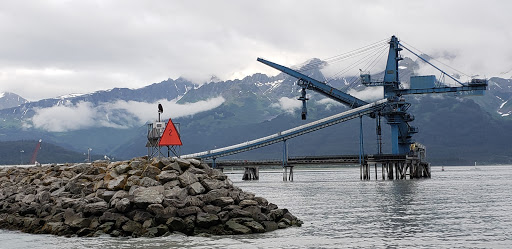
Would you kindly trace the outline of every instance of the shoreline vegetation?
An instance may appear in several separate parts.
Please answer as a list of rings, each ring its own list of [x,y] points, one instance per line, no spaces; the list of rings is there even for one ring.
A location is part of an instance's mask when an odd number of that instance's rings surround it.
[[[158,158],[148,161],[146,156],[125,161],[114,162],[104,161],[96,161],[90,164],[86,163],[27,167],[0,167],[0,228],[38,234],[51,234],[63,236],[98,236],[106,234],[116,237],[153,237],[166,236],[173,233],[182,233],[188,235],[223,235],[261,233],[294,226],[300,226],[304,223],[285,209],[281,209],[264,198],[242,190],[234,185],[224,173],[194,159]]]

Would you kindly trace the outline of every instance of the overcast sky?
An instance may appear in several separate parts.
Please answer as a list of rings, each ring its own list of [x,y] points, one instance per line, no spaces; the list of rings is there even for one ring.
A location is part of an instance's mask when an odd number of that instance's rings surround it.
[[[85,93],[117,87],[138,88],[170,78],[175,79],[181,76],[201,83],[214,74],[222,80],[240,78],[258,72],[276,75],[276,71],[255,61],[258,56],[289,66],[300,63],[310,58],[328,58],[396,35],[402,40],[431,55],[449,58],[451,66],[469,74],[510,77],[512,68],[512,1],[506,0],[497,1],[437,0],[413,1],[408,0],[300,1],[295,0],[285,1],[272,0],[266,1],[243,0],[223,1],[141,1],[117,0],[78,1],[68,0],[26,1],[0,1],[0,92],[14,92],[30,100],[35,100],[73,93]]]

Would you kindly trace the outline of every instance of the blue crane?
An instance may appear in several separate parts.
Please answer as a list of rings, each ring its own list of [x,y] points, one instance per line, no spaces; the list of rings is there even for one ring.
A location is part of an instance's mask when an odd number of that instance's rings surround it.
[[[372,81],[369,73],[362,72],[360,76],[362,84],[369,87],[376,86],[382,86],[384,91],[384,96],[388,101],[386,107],[369,116],[378,118],[378,134],[380,131],[380,117],[383,116],[391,127],[391,136],[392,154],[399,155],[404,155],[409,153],[414,142],[412,138],[413,134],[418,132],[417,128],[408,124],[414,120],[414,116],[407,112],[410,106],[403,97],[403,95],[416,94],[441,93],[454,93],[483,94],[483,91],[487,89],[487,79],[473,79],[467,83],[463,83],[458,80],[437,67],[421,56],[411,50],[400,42],[397,37],[392,36],[389,42],[389,50],[386,67],[384,73],[384,77],[382,81]],[[306,90],[312,90],[326,96],[351,108],[357,108],[368,103],[351,95],[292,69],[258,57],[257,61],[274,68],[293,77],[298,79],[298,84],[302,89],[300,99],[303,104],[301,118],[305,119],[307,114],[306,105]],[[410,88],[404,88],[399,79],[399,61],[403,60],[400,53],[404,48],[438,70],[444,75],[450,78],[460,85],[456,87],[448,86],[436,80],[435,76],[431,75],[427,76],[411,76],[410,83]]]

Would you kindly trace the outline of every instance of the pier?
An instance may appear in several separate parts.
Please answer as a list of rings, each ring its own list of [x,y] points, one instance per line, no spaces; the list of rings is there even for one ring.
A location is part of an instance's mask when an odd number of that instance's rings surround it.
[[[415,155],[397,155],[387,154],[373,155],[369,154],[363,156],[363,163],[359,164],[360,160],[359,155],[338,155],[316,156],[289,157],[287,163],[283,168],[283,181],[293,181],[293,170],[295,166],[317,164],[353,165],[360,165],[360,176],[361,180],[381,179],[386,180],[403,179],[430,178],[430,164],[424,161],[421,154]],[[259,168],[282,166],[283,164],[282,160],[274,159],[268,160],[224,160],[216,161],[214,166],[210,161],[210,166],[221,168],[230,167],[234,168],[243,167],[244,169],[243,180],[259,180]],[[374,177],[372,177],[371,168],[374,168]]]

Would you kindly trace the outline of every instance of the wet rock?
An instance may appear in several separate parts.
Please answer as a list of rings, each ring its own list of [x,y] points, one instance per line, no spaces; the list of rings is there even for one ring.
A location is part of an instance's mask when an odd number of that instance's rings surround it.
[[[271,210],[269,214],[269,217],[273,220],[277,221],[281,219],[284,215],[285,214],[285,210],[281,209],[274,209],[276,210]]]
[[[113,222],[107,222],[103,224],[98,227],[97,231],[102,231],[104,233],[109,233],[114,227],[115,223]]]
[[[180,217],[185,217],[190,215],[194,215],[202,211],[201,210],[199,207],[195,206],[188,206],[190,207],[185,207],[177,210],[177,215]]]
[[[216,214],[220,212],[221,210],[221,208],[216,206],[211,205],[207,205],[202,208],[204,212],[212,214]]]
[[[166,224],[168,227],[170,231],[175,231],[182,232],[185,230],[186,226],[184,220],[178,217],[172,217],[167,220]]]
[[[122,230],[126,232],[132,233],[135,232],[140,232],[142,229],[142,225],[139,223],[135,221],[129,220],[122,226]]]
[[[165,235],[169,230],[169,228],[165,225],[162,224],[155,227],[151,227],[147,229],[145,234],[144,235],[144,236],[149,237],[157,237]]]
[[[262,233],[266,231],[264,227],[259,223],[255,221],[251,221],[247,222],[245,222],[242,224],[249,228],[255,233]]]
[[[198,226],[204,228],[209,228],[209,227],[217,225],[220,221],[219,217],[216,215],[215,214],[203,213],[199,212],[201,213],[197,213],[196,221]]]
[[[251,232],[251,229],[246,226],[243,225],[236,222],[232,219],[226,222],[226,226],[232,231],[236,234],[247,234]]]
[[[254,206],[258,205],[258,202],[254,200],[244,200],[242,201],[238,204],[242,207]]]
[[[138,222],[142,223],[153,218],[154,216],[148,212],[141,210],[135,210],[131,212],[130,212],[129,216],[131,216],[133,220]]]
[[[262,223],[265,228],[266,232],[270,232],[278,229],[278,224],[276,222],[272,221],[262,221]]]
[[[265,198],[261,197],[254,197],[254,200],[258,202],[258,204],[262,206],[266,206],[268,205],[268,201]]]
[[[108,208],[108,206],[107,202],[101,201],[103,202],[99,202],[87,204],[84,207],[84,211],[83,209],[84,214],[95,215],[100,215],[104,213]]]
[[[234,209],[229,212],[230,217],[236,218],[241,217],[251,217],[252,219],[252,215],[251,213],[238,208],[236,209]]]
[[[221,207],[227,206],[233,204],[234,202],[233,198],[229,197],[219,197],[212,201],[213,205]]]

